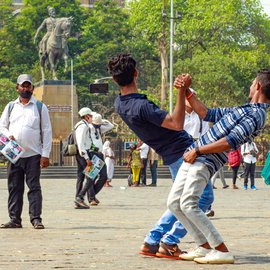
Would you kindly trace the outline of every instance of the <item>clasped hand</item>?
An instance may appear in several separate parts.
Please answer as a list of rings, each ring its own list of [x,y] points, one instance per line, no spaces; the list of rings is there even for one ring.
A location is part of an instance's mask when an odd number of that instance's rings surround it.
[[[182,74],[177,76],[174,82],[174,86],[178,89],[181,90],[179,89],[184,89],[184,90],[188,89],[191,85],[192,82],[192,78],[190,74]]]

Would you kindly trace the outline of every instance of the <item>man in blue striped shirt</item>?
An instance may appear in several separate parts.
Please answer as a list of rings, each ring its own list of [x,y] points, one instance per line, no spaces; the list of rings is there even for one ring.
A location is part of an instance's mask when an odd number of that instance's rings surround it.
[[[194,250],[185,254],[181,254],[179,257],[185,260],[193,260],[198,263],[234,263],[234,257],[228,250],[221,236],[212,223],[198,207],[198,202],[203,191],[208,181],[215,172],[227,162],[227,155],[225,152],[231,149],[236,149],[242,144],[252,139],[259,134],[265,125],[266,119],[266,111],[269,106],[270,98],[270,71],[266,70],[262,70],[257,75],[250,88],[250,103],[239,107],[218,109],[209,109],[194,96],[190,90],[186,90],[186,96],[194,110],[205,121],[215,122],[214,126],[197,141],[192,144],[187,150],[183,157],[184,161],[178,173],[168,198],[168,206],[171,211],[181,222],[193,238],[198,247]],[[180,88],[182,84],[182,80],[179,76],[175,81],[175,87]]]

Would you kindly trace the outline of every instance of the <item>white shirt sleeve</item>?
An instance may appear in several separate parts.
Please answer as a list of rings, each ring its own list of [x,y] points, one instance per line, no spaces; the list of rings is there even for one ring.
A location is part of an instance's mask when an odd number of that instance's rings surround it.
[[[102,135],[103,134],[113,129],[114,127],[114,125],[109,121],[105,119],[104,120],[103,118],[102,123],[100,127],[100,131]]]
[[[48,110],[45,104],[43,104],[41,114],[41,127],[43,144],[42,145],[42,156],[45,157],[49,158],[50,152],[51,152],[52,142],[52,131],[50,119]]]

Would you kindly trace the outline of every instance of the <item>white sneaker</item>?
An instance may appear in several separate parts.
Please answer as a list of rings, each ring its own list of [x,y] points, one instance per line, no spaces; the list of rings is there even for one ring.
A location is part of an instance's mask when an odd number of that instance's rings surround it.
[[[212,251],[208,253],[205,257],[195,258],[194,261],[198,263],[205,264],[233,264],[234,262],[234,256],[229,252],[221,252],[217,250],[212,250]]]
[[[195,259],[196,258],[198,258],[206,256],[206,254],[208,254],[211,250],[212,249],[208,249],[201,247],[197,247],[196,249],[192,250],[187,253],[180,254],[179,256],[182,260],[186,260],[191,261]]]

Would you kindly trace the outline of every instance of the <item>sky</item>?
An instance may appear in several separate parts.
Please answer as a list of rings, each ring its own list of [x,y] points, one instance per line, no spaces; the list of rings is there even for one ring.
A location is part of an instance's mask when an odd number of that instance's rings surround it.
[[[265,12],[270,16],[270,1],[268,0],[261,0],[261,3],[263,7]]]

